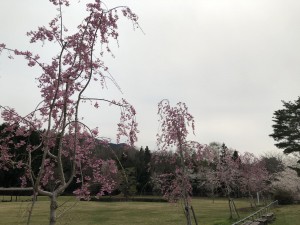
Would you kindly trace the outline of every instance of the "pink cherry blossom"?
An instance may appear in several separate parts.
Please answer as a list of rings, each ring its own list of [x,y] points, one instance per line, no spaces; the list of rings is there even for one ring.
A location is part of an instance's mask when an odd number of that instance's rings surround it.
[[[99,109],[99,102],[108,102],[111,106],[115,106],[120,109],[120,120],[117,124],[117,130],[116,141],[126,139],[128,144],[133,145],[137,140],[137,132],[136,111],[132,105],[125,99],[118,100],[104,99],[99,96],[86,96],[92,83],[98,84],[104,91],[107,77],[113,80],[103,59],[104,52],[112,54],[109,44],[112,40],[117,42],[119,35],[118,27],[119,15],[126,17],[137,28],[137,16],[127,7],[116,7],[108,10],[101,0],[90,1],[86,6],[86,15],[78,26],[76,31],[71,33],[62,19],[64,8],[70,6],[70,0],[49,0],[52,6],[57,8],[58,14],[46,25],[41,26],[34,30],[27,32],[31,44],[42,44],[43,49],[37,54],[29,50],[22,50],[10,48],[4,44],[0,44],[0,53],[7,52],[9,57],[23,57],[29,67],[39,68],[40,74],[36,79],[42,100],[28,115],[21,115],[12,108],[0,105],[1,116],[5,123],[5,127],[0,134],[0,169],[9,170],[16,166],[24,169],[24,176],[21,177],[22,185],[34,187],[34,194],[47,195],[51,200],[50,224],[54,225],[56,221],[57,198],[71,183],[75,177],[82,186],[74,192],[79,198],[90,199],[90,185],[98,184],[100,188],[97,197],[114,190],[117,170],[114,161],[97,159],[93,153],[97,143],[107,144],[108,140],[100,140],[98,136],[102,131],[96,128],[92,130],[84,124],[83,116],[80,110],[87,101]],[[41,53],[45,52],[45,48],[55,46],[59,49],[49,62]],[[39,143],[33,144],[25,141],[35,132],[39,132]],[[39,155],[41,163],[38,171],[32,167],[33,155]],[[26,153],[20,162],[18,150],[26,148]],[[19,141],[14,140],[16,136],[21,137]],[[101,49],[95,46],[101,45]]]

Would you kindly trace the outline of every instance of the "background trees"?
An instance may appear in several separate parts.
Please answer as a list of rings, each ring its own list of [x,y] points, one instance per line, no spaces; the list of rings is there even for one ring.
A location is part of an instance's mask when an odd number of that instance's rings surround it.
[[[241,161],[240,165],[241,175],[239,181],[240,179],[240,188],[242,192],[243,193],[250,198],[251,206],[255,205],[256,207],[256,202],[254,199],[257,193],[258,196],[260,194],[258,193],[263,193],[268,191],[268,185],[270,184],[270,180],[269,173],[266,167],[265,162],[257,157],[253,154],[247,152],[242,155],[241,154],[240,161]]]
[[[292,168],[297,164],[297,159],[294,157],[290,155],[280,155],[276,157],[280,159],[280,169],[276,174],[272,174],[271,178],[272,178],[270,185],[271,189],[271,191],[274,195],[275,198],[278,199],[280,204],[290,204],[294,202],[294,200],[299,200],[300,198],[300,193],[299,195],[300,187],[300,178],[296,171]]]

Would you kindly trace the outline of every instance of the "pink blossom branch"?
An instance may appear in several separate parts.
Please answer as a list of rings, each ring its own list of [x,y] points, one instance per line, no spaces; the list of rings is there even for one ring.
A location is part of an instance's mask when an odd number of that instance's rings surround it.
[[[25,57],[25,59],[29,60],[28,66],[29,65],[31,67],[36,65],[34,64],[38,64],[44,71],[45,69],[45,68],[43,64],[38,61],[39,58],[41,58],[37,55],[33,57],[32,58],[32,53],[28,51],[21,51],[14,49],[16,50],[10,49],[12,48],[7,48],[4,44],[0,44],[0,52],[1,54],[2,50],[7,50],[7,51],[15,54],[16,55],[21,55]]]

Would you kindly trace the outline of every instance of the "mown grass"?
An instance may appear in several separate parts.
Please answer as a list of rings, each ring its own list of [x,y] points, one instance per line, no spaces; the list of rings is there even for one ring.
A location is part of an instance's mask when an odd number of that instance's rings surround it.
[[[58,211],[58,215],[65,210],[68,210],[58,220],[57,224],[84,225],[98,225],[100,224],[107,225],[181,225],[186,224],[182,208],[180,204],[161,203],[153,202],[86,202],[78,201],[72,197],[61,197],[59,202],[60,206]],[[194,198],[192,202],[197,218],[199,225],[228,225],[232,223],[229,217],[228,203],[226,199],[216,199],[213,203],[213,199],[201,198]],[[27,211],[30,206],[31,202],[0,202],[0,225],[22,224],[26,221]],[[277,218],[273,225],[295,225],[300,219],[300,205],[280,207],[274,210]],[[34,210],[31,224],[36,225],[41,225],[48,224],[49,202],[46,197],[39,197]],[[251,213],[247,200],[238,199],[235,202],[241,218]]]
[[[274,210],[275,216],[276,214],[276,220],[271,224],[274,225],[300,225],[300,205],[288,205],[284,206],[279,206]]]

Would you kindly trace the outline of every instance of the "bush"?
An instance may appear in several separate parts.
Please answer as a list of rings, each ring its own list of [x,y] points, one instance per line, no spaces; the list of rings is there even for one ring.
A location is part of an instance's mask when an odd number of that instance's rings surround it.
[[[277,202],[281,205],[293,204],[294,202],[294,197],[292,193],[286,190],[283,190],[279,189],[275,191],[274,195],[274,199],[279,201]]]

